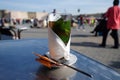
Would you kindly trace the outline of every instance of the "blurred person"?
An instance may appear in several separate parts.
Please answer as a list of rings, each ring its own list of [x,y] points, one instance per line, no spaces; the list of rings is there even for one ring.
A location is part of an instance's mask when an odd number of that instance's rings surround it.
[[[36,27],[38,27],[38,19],[36,18],[34,18],[33,22],[33,26]]]
[[[78,16],[78,29],[82,28],[83,30],[84,31],[85,31],[84,22],[83,16],[79,15],[81,16]]]
[[[98,21],[95,17],[94,22],[94,26],[92,27],[95,27],[98,23]]]
[[[2,40],[13,39],[13,35],[14,36],[11,31],[10,29],[6,28],[4,28],[4,21],[2,21],[0,28],[0,40]]]
[[[77,19],[78,21],[78,29],[80,29],[81,23],[80,17],[79,15]]]
[[[119,47],[119,42],[118,31],[120,28],[120,7],[118,6],[119,4],[119,0],[114,0],[113,2],[113,6],[108,9],[105,15],[105,16],[107,19],[107,29],[103,32],[103,36],[102,43],[98,46],[105,47],[106,46],[106,42],[109,31],[111,30],[111,34],[110,34],[114,40],[114,46],[112,48],[118,49]]]
[[[2,25],[2,19],[0,17],[0,28]]]
[[[102,35],[104,31],[105,30],[107,25],[106,26],[107,20],[106,22],[105,14],[102,14],[101,18],[102,17],[99,21],[98,19],[98,24],[96,25],[97,26],[93,29],[94,30],[89,33],[95,33],[95,36]]]

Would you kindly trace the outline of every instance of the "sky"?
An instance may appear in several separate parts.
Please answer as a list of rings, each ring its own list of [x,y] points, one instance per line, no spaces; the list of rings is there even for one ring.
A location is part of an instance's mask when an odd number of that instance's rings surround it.
[[[52,12],[53,9],[56,9],[58,13],[64,13],[79,14],[86,14],[97,13],[106,12],[108,8],[112,6],[113,0],[0,0],[0,9],[10,10],[23,11],[38,12],[42,12],[44,11],[50,13],[48,12]],[[78,12],[78,9],[80,9],[80,12]]]

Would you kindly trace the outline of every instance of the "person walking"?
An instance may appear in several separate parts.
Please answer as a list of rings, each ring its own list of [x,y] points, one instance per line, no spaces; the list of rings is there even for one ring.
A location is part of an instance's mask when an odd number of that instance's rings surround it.
[[[78,29],[80,29],[81,28],[84,32],[85,30],[84,23],[84,19],[82,15],[78,16]]]
[[[107,19],[107,27],[105,31],[103,32],[103,36],[102,43],[98,46],[105,47],[106,46],[106,42],[107,36],[110,30],[112,32],[110,34],[114,40],[114,46],[112,48],[118,49],[119,47],[119,40],[118,31],[120,28],[120,13],[119,0],[114,0],[113,2],[113,6],[108,9],[105,15],[105,16]]]
[[[103,35],[104,30],[106,30],[106,26],[107,20],[106,22],[105,14],[102,14],[101,19],[98,20],[98,25],[97,23],[96,27],[93,29],[94,30],[89,33],[95,33],[95,36],[98,36]]]

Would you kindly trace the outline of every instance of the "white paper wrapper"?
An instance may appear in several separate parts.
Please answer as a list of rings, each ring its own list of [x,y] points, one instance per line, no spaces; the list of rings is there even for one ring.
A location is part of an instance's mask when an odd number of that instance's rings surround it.
[[[50,57],[57,60],[63,57],[67,60],[69,60],[70,50],[70,45],[71,37],[69,40],[66,46],[63,41],[56,35],[57,34],[53,32],[51,28],[48,27],[48,33],[49,47]]]

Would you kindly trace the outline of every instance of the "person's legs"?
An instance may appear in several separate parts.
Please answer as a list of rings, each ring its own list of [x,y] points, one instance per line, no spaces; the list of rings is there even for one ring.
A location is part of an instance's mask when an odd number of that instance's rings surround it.
[[[79,31],[80,27],[80,22],[78,21],[76,28],[77,31]]]
[[[83,23],[81,26],[83,30],[84,31],[85,31],[85,27]]]
[[[98,36],[98,29],[99,25],[98,25],[93,29],[94,30],[89,33],[95,33],[95,36]]]
[[[111,29],[107,29],[103,31],[103,37],[102,35],[103,39],[102,37],[102,43],[98,46],[105,47],[106,46],[106,42],[108,34],[108,33],[110,30]]]
[[[78,29],[80,29],[80,25],[81,27],[80,22],[80,21],[78,21]]]
[[[93,33],[96,32],[97,26],[96,27],[89,33]]]
[[[113,48],[119,48],[119,43],[118,30],[116,29],[114,30],[112,30],[111,35],[114,40],[114,44]]]

